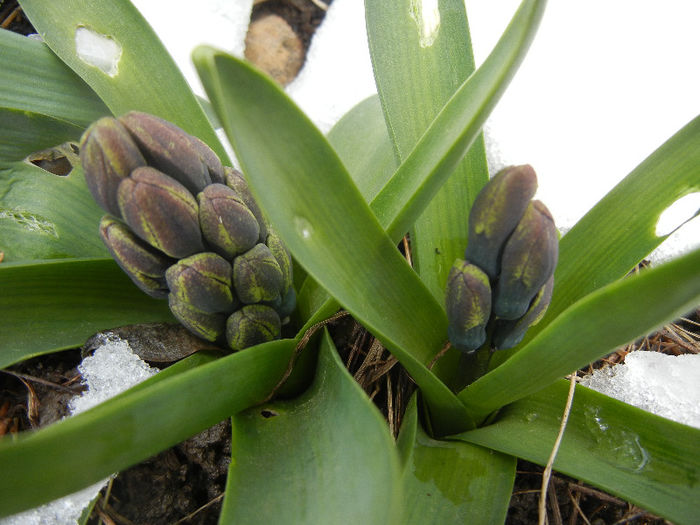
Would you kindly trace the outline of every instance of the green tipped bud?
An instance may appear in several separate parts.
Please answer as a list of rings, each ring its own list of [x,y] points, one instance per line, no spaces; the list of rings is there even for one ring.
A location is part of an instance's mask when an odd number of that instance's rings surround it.
[[[291,256],[285,245],[277,234],[273,231],[269,230],[266,244],[274,256],[282,271],[283,277],[283,284],[281,290],[281,295],[286,295],[289,289],[292,288],[293,282],[293,269]]]
[[[449,273],[446,292],[446,306],[448,321],[448,335],[452,345],[463,352],[470,353],[479,348],[486,340],[486,327],[491,313],[491,290],[488,276],[477,266],[458,259],[454,264]]]
[[[190,135],[174,124],[150,114],[132,111],[119,118],[120,122],[129,132],[150,165],[172,177],[183,185],[194,195],[198,193],[211,183],[224,181],[223,167],[217,155],[202,141]]]
[[[545,205],[538,201],[532,201],[504,248],[501,263],[501,271],[494,292],[494,314],[503,319],[514,320],[523,316],[529,308],[533,298],[553,274],[558,258],[558,234],[552,217]]]
[[[111,117],[104,117],[92,124],[84,133],[80,142],[80,159],[83,167],[86,183],[95,201],[106,211],[120,218],[120,212],[117,199],[117,190],[120,182],[138,167],[145,166],[146,162],[126,129],[115,119]]]
[[[122,216],[134,233],[157,249],[174,258],[182,258],[204,250],[199,224],[197,202],[184,186],[166,175],[151,167],[136,168],[129,178],[123,179],[118,188],[118,201]]]
[[[265,305],[256,304],[245,306],[231,315],[226,322],[226,338],[232,350],[241,350],[255,345],[274,340],[279,338],[281,334],[281,324],[280,317],[274,309]]]
[[[196,196],[199,204],[199,218],[201,229],[205,239],[221,254],[230,259],[249,250],[258,243],[260,229],[258,221],[239,195],[232,189],[222,184],[211,184]]]
[[[260,228],[259,242],[265,243],[268,233],[268,227],[267,222],[252,194],[243,176],[239,171],[229,167],[225,167],[224,170],[226,185],[233,189],[242,198],[246,205],[254,215],[258,221]]]
[[[223,257],[211,252],[204,252],[182,259],[168,269],[165,275],[169,289],[179,302],[188,304],[199,311],[206,313],[229,312],[233,310],[234,306],[231,277],[232,273],[232,267]]]
[[[142,291],[155,298],[164,298],[168,293],[165,276],[167,268],[175,262],[141,240],[124,224],[110,216],[106,215],[100,221],[99,231],[102,239],[114,259],[121,268]]]
[[[521,342],[524,337],[527,330],[538,323],[545,314],[551,300],[554,281],[553,274],[536,295],[524,316],[516,320],[496,320],[492,341],[494,348],[499,349],[506,349],[514,347]]]
[[[180,301],[175,294],[171,293],[168,296],[168,302],[171,311],[181,324],[191,332],[202,339],[213,342],[222,337],[225,332],[226,326],[226,314],[222,313],[209,313],[203,312],[193,307],[187,303]]]
[[[258,244],[247,252],[235,258],[233,265],[233,282],[235,291],[241,302],[248,304],[263,302],[271,302],[276,300],[280,297],[284,279],[282,271],[270,249],[265,244]]]
[[[465,258],[480,267],[493,281],[500,272],[499,261],[505,242],[517,226],[537,188],[536,174],[530,165],[505,168],[493,177],[481,191],[476,198],[471,209],[469,218],[468,241]]]

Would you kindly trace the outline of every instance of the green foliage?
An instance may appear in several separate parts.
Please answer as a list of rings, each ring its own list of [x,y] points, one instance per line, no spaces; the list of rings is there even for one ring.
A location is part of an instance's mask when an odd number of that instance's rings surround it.
[[[469,225],[465,219],[487,176],[480,130],[527,52],[545,8],[544,0],[524,0],[488,59],[474,71],[463,1],[440,0],[441,30],[436,34],[426,25],[415,1],[365,1],[371,52],[379,94],[354,107],[325,138],[276,85],[248,64],[215,49],[199,47],[193,56],[215,114],[231,141],[251,191],[200,196],[205,223],[215,207],[245,208],[258,227],[244,243],[269,241],[264,266],[275,261],[275,290],[299,290],[286,339],[262,343],[226,356],[202,353],[188,358],[92,410],[38,431],[0,442],[0,516],[51,500],[134,464],[226,418],[234,418],[232,457],[221,523],[234,523],[265,514],[273,522],[452,523],[499,523],[505,518],[517,457],[544,464],[549,454],[565,399],[560,377],[671,319],[700,301],[700,250],[626,280],[625,273],[663,240],[652,233],[659,213],[680,196],[700,188],[700,117],[687,125],[650,156],[563,237],[551,305],[543,319],[515,348],[497,353],[488,368],[464,370],[455,349],[439,355],[448,337],[443,292],[453,260],[463,257]],[[6,257],[0,268],[0,364],[3,368],[33,356],[78,346],[98,330],[139,322],[174,320],[165,301],[146,296],[110,258],[97,233],[101,214],[79,165],[65,178],[49,174],[26,161],[28,154],[78,140],[88,124],[104,116],[143,110],[174,123],[210,145],[226,164],[226,155],[202,109],[145,21],[128,2],[22,1],[22,6],[50,47],[0,30],[0,113],[0,249]],[[682,524],[694,521],[700,468],[699,431],[658,418],[580,387],[555,467]],[[329,335],[308,340],[308,329],[343,308],[378,338],[408,371],[420,390],[408,409],[395,444],[377,410],[344,369]],[[194,260],[166,274],[176,302],[202,307],[200,288],[219,289],[226,280],[216,262]],[[117,75],[107,74],[76,57],[74,39],[80,25],[118,41],[122,51]],[[251,341],[271,328],[264,311],[234,319]],[[209,236],[224,254],[238,250],[210,219]],[[415,272],[395,247],[409,230],[417,266]],[[290,399],[271,399],[292,363],[296,363],[285,391]],[[125,258],[149,257],[121,236]],[[239,278],[258,278],[256,264],[241,268]],[[246,183],[236,174],[224,173],[230,189]],[[150,274],[134,262],[136,281]],[[270,235],[253,195],[275,232]],[[143,286],[162,291],[162,280]],[[463,390],[467,375],[476,380]],[[216,303],[229,304],[225,292]]]

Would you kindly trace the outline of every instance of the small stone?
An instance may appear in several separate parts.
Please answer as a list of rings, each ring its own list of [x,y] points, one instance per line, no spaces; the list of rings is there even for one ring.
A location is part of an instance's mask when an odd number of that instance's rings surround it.
[[[304,62],[305,51],[302,41],[287,22],[281,17],[275,14],[264,14],[251,22],[246,38],[245,56],[248,60],[271,76],[282,85],[286,85],[294,79]]]

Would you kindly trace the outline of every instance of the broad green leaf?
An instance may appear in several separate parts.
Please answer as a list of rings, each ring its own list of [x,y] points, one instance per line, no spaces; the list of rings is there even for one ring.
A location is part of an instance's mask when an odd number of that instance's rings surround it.
[[[109,114],[109,110],[89,86],[69,68],[43,43],[6,30],[0,30],[0,72],[0,107],[12,108],[42,114],[65,120],[83,127],[103,116]]]
[[[630,173],[597,204],[561,239],[559,260],[555,275],[555,286],[552,302],[542,322],[533,328],[518,348],[522,348],[528,341],[574,302],[591,292],[625,275],[668,236],[657,236],[655,232],[657,220],[663,211],[678,199],[690,193],[700,191],[700,117],[696,117],[662,145]],[[515,349],[496,356],[493,364],[498,364],[514,353]]]
[[[432,3],[417,2],[413,0],[399,0],[388,2],[377,0],[365,0],[369,43],[376,83],[397,156],[401,161],[405,160],[436,115],[459,87],[475,69],[466,14],[463,0],[442,0]],[[483,139],[479,137],[470,151],[413,225],[411,232],[411,249],[414,267],[438,301],[442,301],[448,272],[455,258],[460,257],[466,247],[468,210],[481,187],[487,182],[488,176]]]
[[[461,441],[441,441],[430,438],[419,423],[414,395],[406,411],[397,444],[404,456],[404,497],[402,506],[404,510],[402,523],[446,525],[453,524],[483,524],[504,523],[512,491],[515,474],[516,458]]]
[[[385,420],[344,367],[327,332],[322,342],[315,380],[309,390],[293,401],[278,402],[257,407],[233,417],[232,457],[220,523],[345,524],[350,523],[381,525],[400,522],[400,474],[397,454]]]
[[[673,422],[636,408],[578,385],[575,392],[573,404],[564,436],[554,464],[554,469],[577,479],[581,479],[679,524],[697,523],[700,470],[700,430]],[[559,429],[568,391],[568,381],[560,381],[546,389],[503,408],[493,424],[456,436],[460,440],[481,445],[544,465],[547,461]]]
[[[69,123],[42,115],[23,111],[0,108],[0,117],[3,123],[0,133],[0,248],[6,263],[43,259],[74,257],[97,257],[106,256],[107,252],[97,233],[97,225],[104,212],[96,205],[85,184],[82,170],[77,166],[66,176],[59,176],[48,172],[24,160],[29,154],[70,141],[78,141],[83,129]],[[77,158],[73,153],[69,152],[70,156]]]
[[[276,385],[287,367],[295,345],[294,340],[281,340],[253,347],[161,380],[155,375],[149,384],[140,385],[82,414],[69,418],[38,431],[20,435],[16,440],[0,439],[0,462],[3,474],[0,478],[0,494],[13,496],[0,498],[0,517],[18,512],[75,491],[143,460],[263,400]]]
[[[386,126],[378,96],[374,95],[359,103],[341,118],[330,131],[327,136],[329,142],[337,153],[364,199],[369,203],[394,172],[397,166],[392,144]]]
[[[584,297],[561,314],[515,355],[503,364],[480,378],[461,392],[459,396],[477,420],[502,406],[542,389],[561,377],[592,362],[640,336],[685,313],[700,303],[700,249],[670,262],[608,285]]]
[[[228,158],[204,112],[181,73],[152,29],[133,5],[125,0],[117,2],[95,2],[88,0],[56,0],[49,2],[41,0],[21,0],[21,6],[34,26],[52,50],[94,90],[113,114],[120,115],[131,110],[139,110],[157,115],[176,124],[188,132],[198,137],[214,149],[226,164]],[[78,31],[91,33],[117,47],[119,52],[114,74],[106,67],[107,72],[89,63],[79,56],[76,37]]]
[[[437,116],[415,147],[373,201],[371,207],[380,222],[392,239],[399,239],[408,230],[466,154],[470,146],[478,136],[482,126],[520,64],[533,37],[545,6],[544,0],[524,0],[499,42],[484,63],[464,82]]]
[[[41,150],[60,145],[69,141],[78,142],[83,131],[82,127],[67,121],[24,110],[0,107],[0,120],[2,124],[0,131],[0,170],[3,170],[13,163],[21,162],[30,154]]]
[[[82,345],[89,336],[101,330],[128,324],[162,321],[174,321],[166,302],[152,299],[137,288],[111,259],[68,259],[22,264],[0,263],[0,368],[33,356]]]
[[[446,319],[444,311],[399,253],[370,210],[337,155],[320,132],[273,82],[244,62],[203,45],[195,50],[195,62],[210,99],[218,114],[256,197],[299,264],[323,287],[396,356],[421,388],[440,428],[468,420],[453,394],[427,367],[441,348],[446,337]]]

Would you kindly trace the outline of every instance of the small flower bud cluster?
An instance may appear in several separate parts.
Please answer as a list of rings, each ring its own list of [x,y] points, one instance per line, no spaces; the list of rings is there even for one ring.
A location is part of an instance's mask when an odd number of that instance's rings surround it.
[[[466,353],[474,352],[489,340],[494,349],[511,348],[520,342],[528,329],[542,318],[551,299],[554,271],[558,257],[558,233],[548,209],[540,201],[532,200],[537,188],[535,171],[528,165],[506,168],[493,177],[477,196],[470,212],[468,242],[464,260],[456,260],[448,277],[446,293],[446,305],[448,320],[448,335],[452,345]]]
[[[107,213],[100,222],[100,235],[115,260],[140,289],[156,298],[167,298],[172,313],[189,330],[205,340],[227,344],[231,349],[238,350],[280,337],[282,323],[295,307],[296,297],[292,282],[292,265],[290,255],[279,237],[269,228],[242,175],[232,168],[223,166],[216,154],[204,143],[171,123],[147,113],[131,112],[119,118],[105,117],[92,124],[81,138],[80,155],[87,185],[96,201]]]

